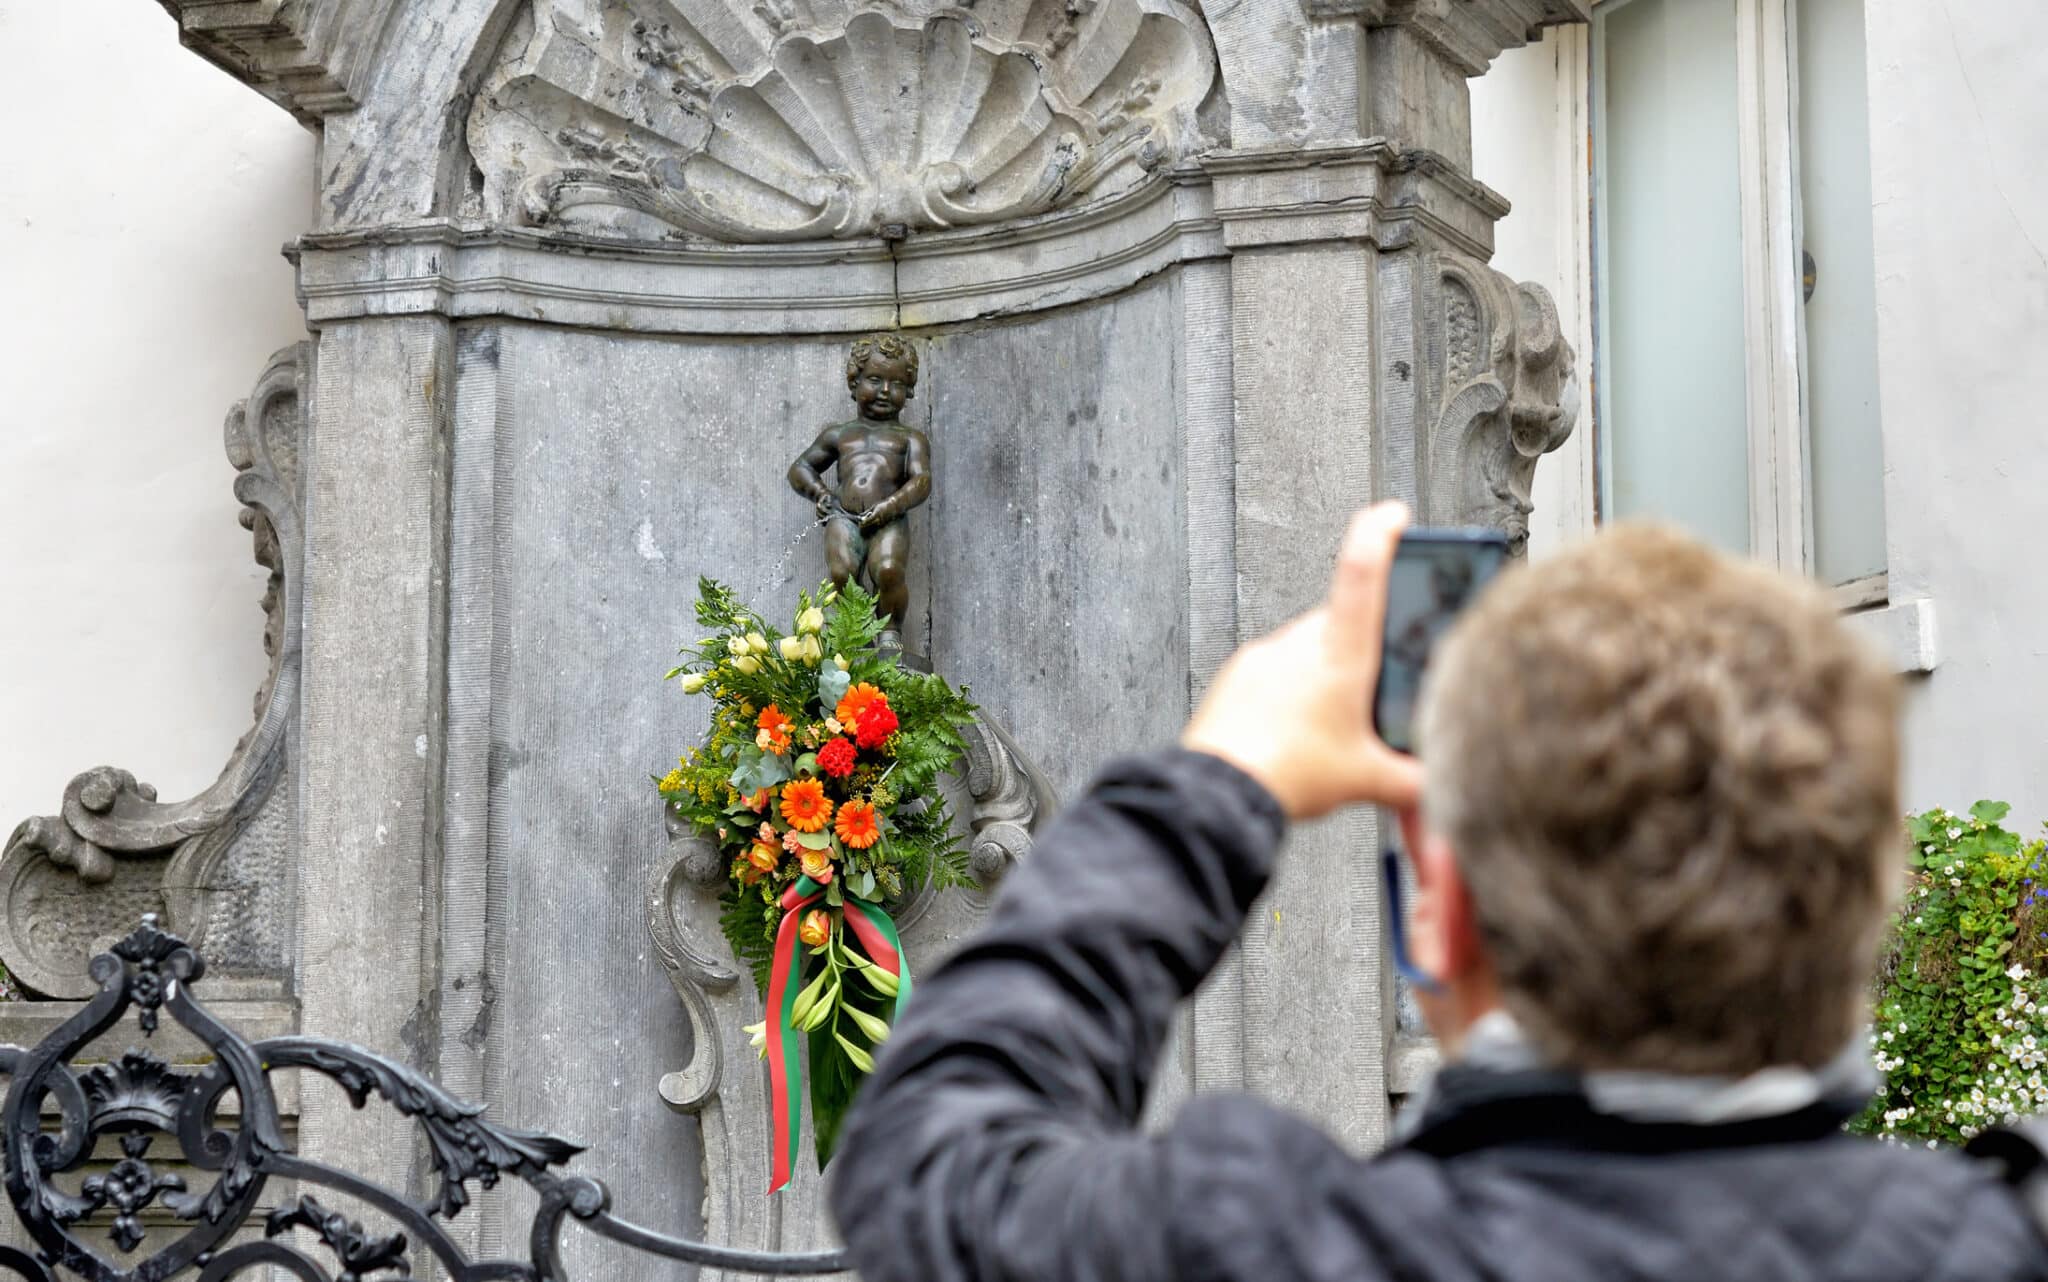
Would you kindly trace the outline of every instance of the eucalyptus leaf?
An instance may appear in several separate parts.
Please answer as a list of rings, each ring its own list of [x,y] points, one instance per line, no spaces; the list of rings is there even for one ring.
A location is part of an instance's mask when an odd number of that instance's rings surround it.
[[[790,776],[786,762],[781,756],[762,752],[758,747],[749,745],[741,749],[739,763],[729,780],[732,786],[744,795],[750,795],[760,790],[788,780]]]
[[[834,710],[851,685],[851,673],[839,670],[829,659],[820,671],[817,691],[820,704],[829,715]]]
[[[822,850],[829,849],[833,840],[829,833],[821,831],[815,833],[793,832],[794,838],[799,845],[810,850]]]

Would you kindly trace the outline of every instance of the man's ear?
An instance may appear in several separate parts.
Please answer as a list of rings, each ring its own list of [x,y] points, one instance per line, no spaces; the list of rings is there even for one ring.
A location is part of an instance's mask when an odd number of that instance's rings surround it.
[[[1471,898],[1455,856],[1447,840],[1429,827],[1416,807],[1399,810],[1398,818],[1416,880],[1416,894],[1410,915],[1411,953],[1417,967],[1448,985],[1465,976],[1481,963],[1481,943]]]

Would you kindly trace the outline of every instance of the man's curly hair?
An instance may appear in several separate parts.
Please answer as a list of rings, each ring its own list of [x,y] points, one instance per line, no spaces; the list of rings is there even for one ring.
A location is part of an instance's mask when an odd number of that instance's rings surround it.
[[[1544,562],[1510,571],[1485,592],[1439,646],[1423,694],[1419,730],[1428,821],[1453,847],[1508,1009],[1542,1052],[1566,1067],[1739,1075],[1773,1065],[1820,1065],[1842,1051],[1864,1019],[1878,940],[1903,871],[1897,677],[1842,621],[1829,597],[1810,583],[1722,555],[1670,529],[1621,525]]]

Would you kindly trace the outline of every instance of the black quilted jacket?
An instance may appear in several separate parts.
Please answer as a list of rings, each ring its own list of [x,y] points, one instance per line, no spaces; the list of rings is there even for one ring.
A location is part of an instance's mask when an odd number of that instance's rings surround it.
[[[1219,960],[1266,881],[1285,825],[1270,796],[1217,759],[1176,753],[1115,764],[1045,835],[1004,889],[985,929],[920,988],[847,1123],[832,1170],[831,1201],[864,1282],[1319,1282],[1642,1279],[2048,1280],[2048,1252],[2014,1194],[1983,1161],[1853,1140],[1838,1131],[1847,1109],[1818,1106],[1787,1116],[1726,1126],[1630,1123],[1594,1114],[1568,1077],[1447,1071],[1420,1128],[1402,1144],[1366,1161],[1350,1156],[1310,1124],[1247,1097],[1197,1097],[1164,1135],[1142,1136],[1134,1126],[1174,1008]]]

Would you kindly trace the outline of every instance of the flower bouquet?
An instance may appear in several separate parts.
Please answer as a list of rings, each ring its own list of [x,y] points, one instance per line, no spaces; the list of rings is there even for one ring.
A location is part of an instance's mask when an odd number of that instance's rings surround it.
[[[668,673],[687,692],[714,700],[709,735],[657,784],[672,811],[716,843],[729,862],[720,922],[736,956],[751,967],[766,1005],[766,1020],[748,1030],[768,1060],[774,1145],[770,1193],[786,1184],[794,1168],[804,1073],[798,1042],[808,1042],[811,1100],[819,1165],[829,1160],[838,1125],[912,986],[888,905],[925,886],[967,883],[967,858],[936,780],[960,760],[975,707],[938,676],[910,671],[873,645],[884,626],[871,595],[854,586],[801,594],[791,632],[780,633],[715,581],[701,580],[696,619],[713,634],[685,651],[686,661]]]

